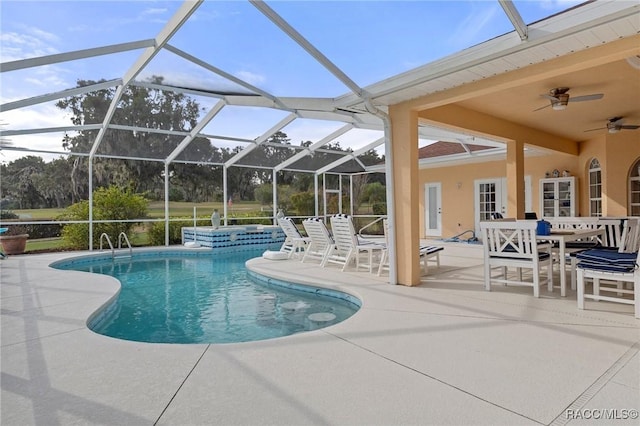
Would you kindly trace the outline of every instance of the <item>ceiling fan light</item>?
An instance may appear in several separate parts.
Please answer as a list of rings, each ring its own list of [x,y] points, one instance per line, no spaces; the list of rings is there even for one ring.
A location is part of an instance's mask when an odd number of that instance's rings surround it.
[[[621,130],[618,127],[614,126],[610,126],[608,129],[608,133],[612,134],[617,133]]]
[[[569,101],[569,95],[566,93],[560,93],[555,96],[556,100],[552,100],[552,109],[557,110],[565,110]]]

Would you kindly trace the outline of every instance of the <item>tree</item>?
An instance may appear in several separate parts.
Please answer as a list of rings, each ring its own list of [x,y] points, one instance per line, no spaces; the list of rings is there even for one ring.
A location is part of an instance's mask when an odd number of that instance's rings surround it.
[[[352,196],[354,211],[358,212],[359,207],[360,207],[364,200],[363,195],[370,176],[366,174],[359,175],[353,176],[352,182],[353,182],[352,188],[353,188]]]
[[[189,132],[199,121],[200,108],[197,102],[184,94],[174,92],[127,85],[121,97],[111,122],[120,125],[163,130]],[[162,159],[172,152],[184,138],[184,136],[134,130],[108,129],[97,151],[98,154],[123,157]],[[102,158],[94,162],[94,174],[96,187],[103,187],[115,183],[130,186],[136,191],[154,191],[160,182],[163,166],[161,162],[106,158]],[[115,94],[115,88],[109,88],[66,98],[57,102],[56,106],[71,113],[71,120],[74,125],[102,123]],[[70,151],[89,153],[98,134],[96,130],[80,131],[77,136],[65,136],[62,146]],[[84,175],[87,168],[87,158],[76,158],[73,163],[72,174],[75,200],[86,198],[88,182]],[[214,155],[213,150],[207,139],[192,141],[197,144],[197,149],[189,153],[197,152],[199,156],[195,161],[209,161]],[[78,88],[98,83],[94,81],[78,80]],[[163,77],[153,76],[147,80],[155,84],[162,84]],[[191,168],[185,168],[180,172],[190,174]]]
[[[46,202],[46,207],[62,208],[67,206],[71,203],[73,191],[68,171],[71,169],[72,161],[66,158],[59,158],[45,164],[44,171],[34,179],[39,192]]]
[[[17,208],[22,209],[41,208],[45,203],[44,198],[38,190],[37,185],[38,178],[43,172],[45,168],[45,164],[41,157],[34,156],[27,156],[16,159],[2,168],[2,177],[3,197],[9,197],[17,201]]]

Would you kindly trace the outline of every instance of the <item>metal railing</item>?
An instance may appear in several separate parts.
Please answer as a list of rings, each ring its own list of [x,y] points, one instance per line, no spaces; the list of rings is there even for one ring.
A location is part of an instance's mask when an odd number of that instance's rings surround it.
[[[124,243],[125,241],[129,250],[129,256],[132,256],[132,248],[126,233],[122,232],[121,232],[118,237],[118,249],[121,249],[122,247],[122,241],[124,238]]]
[[[100,251],[104,250],[103,249],[103,240],[106,239],[112,254],[112,259],[116,258],[115,257],[115,249],[107,233],[102,233],[100,237],[99,246],[100,244]],[[118,249],[122,249],[122,240],[126,243],[129,250],[129,256],[132,256],[132,249],[131,245],[127,236],[124,232],[121,232],[118,237]]]

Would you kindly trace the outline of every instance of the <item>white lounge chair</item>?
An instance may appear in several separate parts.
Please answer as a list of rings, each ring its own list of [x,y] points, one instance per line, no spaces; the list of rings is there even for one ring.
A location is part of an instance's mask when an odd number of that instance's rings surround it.
[[[305,219],[302,223],[309,239],[301,262],[305,262],[309,260],[319,260],[321,265],[324,266],[325,260],[335,244],[326,226],[322,220],[318,218],[311,218],[309,219]]]
[[[485,289],[490,292],[492,282],[502,283],[508,285],[514,285],[533,286],[534,297],[539,297],[540,277],[541,267],[546,266],[547,283],[549,292],[553,290],[553,272],[551,250],[551,244],[538,244],[536,238],[537,221],[489,221],[480,223],[484,250],[484,273]],[[531,269],[532,273],[531,281],[523,279],[522,268]],[[517,267],[517,276],[508,276],[508,267]],[[491,275],[494,267],[499,267],[502,273],[498,278]]]
[[[355,230],[351,216],[339,214],[331,217],[331,226],[335,243],[325,261],[323,266],[329,263],[336,263],[343,266],[342,270],[345,271],[350,264],[355,260],[357,271],[362,266],[368,267],[369,272],[373,271],[374,252],[378,252],[381,254],[385,246],[377,242],[359,240]],[[366,252],[368,260],[366,264],[360,262],[360,255]]]
[[[302,236],[292,219],[288,217],[278,218],[278,224],[282,229],[285,234],[286,238],[279,251],[288,252],[288,258],[299,256],[301,257],[306,247],[310,240],[310,238]]]
[[[423,263],[424,274],[426,275],[428,271],[428,262],[435,262],[438,268],[440,265],[440,257],[439,259],[440,252],[445,248],[440,246],[427,245],[419,247],[420,257]],[[388,247],[389,243],[388,239],[389,227],[388,219],[383,219],[383,229],[385,240],[385,247],[382,253],[380,264],[378,270],[378,275],[380,276],[383,270],[388,269],[389,265],[388,258]]]

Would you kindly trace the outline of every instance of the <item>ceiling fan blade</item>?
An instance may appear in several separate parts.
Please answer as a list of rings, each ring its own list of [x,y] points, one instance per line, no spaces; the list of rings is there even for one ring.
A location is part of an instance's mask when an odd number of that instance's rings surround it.
[[[586,130],[583,132],[588,132],[600,130],[605,130],[608,128],[606,127],[600,127],[602,128],[597,128]]]
[[[603,98],[604,94],[593,94],[589,95],[586,95],[574,97],[569,97],[569,102],[575,102],[586,101],[597,100]]]
[[[540,95],[540,96],[550,100],[551,101],[556,101],[556,102],[560,101],[560,99],[556,97],[546,94],[545,94]]]
[[[619,128],[623,129],[627,129],[634,130],[640,128],[640,125],[620,125]]]
[[[533,111],[533,112],[538,111],[551,106],[551,104],[547,104],[547,105],[541,107],[534,110]]]

